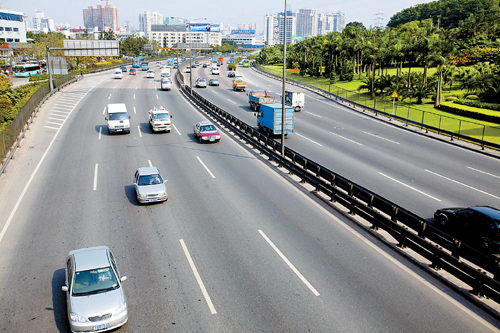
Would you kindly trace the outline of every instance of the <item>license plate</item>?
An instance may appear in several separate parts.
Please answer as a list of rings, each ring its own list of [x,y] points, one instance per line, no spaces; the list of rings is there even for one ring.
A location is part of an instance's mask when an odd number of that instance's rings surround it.
[[[216,140],[214,138],[210,138],[210,142],[211,140],[212,142]]]
[[[98,326],[94,326],[93,329],[95,331],[97,331],[109,328],[109,323],[105,324],[99,325]]]
[[[117,132],[122,131],[122,129],[116,129]]]
[[[157,199],[151,199],[148,201],[153,202],[157,201]]]

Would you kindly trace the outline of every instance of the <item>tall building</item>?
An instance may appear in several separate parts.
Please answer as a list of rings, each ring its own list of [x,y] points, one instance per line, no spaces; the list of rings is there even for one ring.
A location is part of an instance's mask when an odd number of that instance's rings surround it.
[[[296,17],[291,15],[289,16],[287,10],[286,22],[285,24],[285,19],[284,15],[281,14],[283,13],[278,14],[278,29],[279,33],[278,38],[278,43],[282,45],[285,37],[285,30],[286,32],[286,43],[288,44],[292,43],[292,37],[296,35]]]
[[[161,25],[164,23],[164,19],[163,15],[157,12],[151,12],[147,11],[142,14],[139,14],[139,30],[142,31],[147,34],[147,33],[151,31],[151,25]]]
[[[342,32],[345,25],[345,14],[341,12],[335,13],[328,13],[318,14],[318,29],[317,34],[325,35],[331,32]]]
[[[257,30],[257,24],[255,23],[250,23],[248,26],[248,30]]]
[[[117,7],[109,5],[101,6],[103,5],[98,5],[95,7],[89,6],[88,9],[83,9],[84,25],[87,29],[93,29],[97,27],[99,31],[103,31],[109,29],[116,31],[120,27],[119,16],[119,11]]]
[[[33,17],[32,24],[32,30],[36,32],[42,31],[41,30],[41,21],[43,17],[44,19],[44,13],[41,11],[35,11],[35,16]]]
[[[222,34],[220,31],[220,25],[207,23],[204,24],[192,23],[189,30],[187,24],[175,25],[152,25],[150,30],[147,35],[148,39],[151,41],[156,41],[162,47],[171,47],[178,43],[207,43],[211,45],[215,45],[222,46]]]
[[[42,17],[40,21],[40,31],[47,33],[56,31],[55,25],[53,19],[48,17]]]
[[[315,9],[300,9],[296,16],[297,20],[297,24],[296,31],[297,35],[305,38],[308,37],[314,36],[318,34],[318,17]]]
[[[273,15],[266,15],[264,21],[264,43],[270,46],[272,46],[278,43],[279,29],[277,15],[275,14]]]

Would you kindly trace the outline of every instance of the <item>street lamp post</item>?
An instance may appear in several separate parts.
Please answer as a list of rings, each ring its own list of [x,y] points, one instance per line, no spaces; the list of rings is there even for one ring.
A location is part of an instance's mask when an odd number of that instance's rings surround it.
[[[284,158],[285,154],[285,89],[286,77],[285,79],[286,71],[286,25],[287,11],[286,4],[286,0],[284,0],[284,25],[283,23],[284,30],[283,37],[284,35],[283,42],[283,71],[282,94],[282,118],[281,149],[281,153]]]

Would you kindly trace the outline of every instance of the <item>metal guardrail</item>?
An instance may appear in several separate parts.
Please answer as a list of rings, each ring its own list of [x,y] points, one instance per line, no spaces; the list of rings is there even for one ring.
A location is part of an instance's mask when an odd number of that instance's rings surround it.
[[[287,78],[287,82],[313,91],[319,93],[324,96],[339,102],[344,102],[354,107],[358,107],[364,111],[368,111],[373,112],[376,116],[380,114],[385,116],[391,119],[395,119],[405,123],[406,127],[409,124],[419,127],[427,132],[432,131],[441,134],[449,135],[451,142],[455,138],[474,143],[480,145],[482,150],[487,147],[500,150],[500,144],[485,140],[486,130],[488,128],[491,135],[496,135],[500,136],[500,127],[488,127],[482,124],[482,134],[480,138],[469,136],[461,133],[462,125],[466,121],[457,120],[458,123],[457,128],[458,132],[444,129],[440,127],[432,126],[424,123],[425,116],[426,112],[418,110],[422,113],[421,121],[416,121],[409,118],[410,108],[408,107],[407,117],[404,117],[377,109],[376,107],[371,107],[361,103],[345,98],[342,96],[309,84],[299,81]],[[273,74],[260,69],[260,65],[255,64],[254,68],[265,75],[282,80],[282,76]],[[441,124],[441,118],[451,118],[438,115],[440,117],[439,124]],[[436,114],[427,112],[431,116],[435,116]],[[373,105],[377,105],[376,100],[375,100]],[[347,92],[347,90],[343,89],[342,90]]]
[[[246,142],[254,147],[269,158],[314,187],[318,191],[349,210],[351,214],[358,215],[370,223],[373,229],[383,229],[398,241],[400,247],[408,247],[429,261],[432,268],[444,270],[472,287],[471,293],[486,296],[500,304],[500,259],[492,255],[483,253],[434,227],[424,219],[409,211],[328,169],[292,149],[285,147],[285,156],[281,156],[281,144],[205,99],[195,91],[190,91],[189,87],[183,84],[183,73],[177,72],[177,79],[183,92],[208,113]],[[490,273],[494,277],[489,276],[486,272]],[[464,259],[472,264],[467,263]]]

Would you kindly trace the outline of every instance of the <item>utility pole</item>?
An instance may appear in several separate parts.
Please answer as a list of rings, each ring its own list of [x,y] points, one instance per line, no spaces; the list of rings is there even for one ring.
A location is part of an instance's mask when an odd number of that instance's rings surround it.
[[[281,154],[284,158],[285,154],[285,94],[286,72],[286,25],[287,11],[286,0],[284,0],[284,22],[283,27],[284,25],[283,42],[283,72],[282,95],[282,117],[281,150]]]

